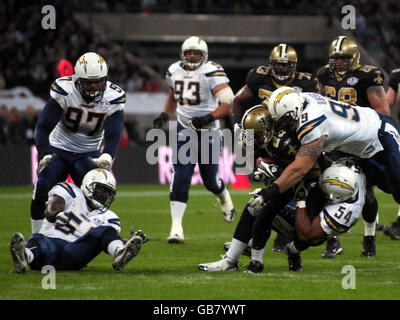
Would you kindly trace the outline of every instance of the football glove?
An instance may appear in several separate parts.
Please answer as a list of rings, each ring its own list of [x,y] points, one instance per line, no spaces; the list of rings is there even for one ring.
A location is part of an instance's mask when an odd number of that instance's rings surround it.
[[[40,160],[38,165],[38,169],[37,171],[39,175],[57,156],[56,154],[51,154],[53,155],[47,154]]]
[[[267,187],[263,189],[259,188],[255,189],[253,192],[249,193],[253,195],[253,197],[249,200],[248,204],[256,210],[260,210],[266,203],[272,199],[274,199],[280,195],[278,184],[272,183],[268,185],[267,186]]]
[[[308,189],[305,185],[304,181],[300,181],[302,182],[298,183],[295,189],[295,200],[298,201],[306,201],[308,194]]]
[[[254,173],[254,180],[258,182],[273,180],[277,179],[281,174],[284,171],[277,165],[272,163],[268,163],[263,161],[262,160],[257,169]]]
[[[89,161],[97,167],[103,169],[110,170],[111,166],[112,158],[108,153],[104,153],[98,158],[94,158],[88,157]]]
[[[207,115],[200,117],[195,117],[190,120],[189,121],[189,125],[192,129],[196,131],[202,128],[212,122],[216,120],[214,118],[211,114],[207,114]]]
[[[159,116],[159,117],[154,120],[153,123],[153,127],[159,129],[163,127],[165,123],[169,120],[169,116],[166,113],[162,112]]]
[[[58,213],[55,220],[55,224],[60,227],[67,225],[70,219],[69,214],[69,212],[61,212],[59,213]]]

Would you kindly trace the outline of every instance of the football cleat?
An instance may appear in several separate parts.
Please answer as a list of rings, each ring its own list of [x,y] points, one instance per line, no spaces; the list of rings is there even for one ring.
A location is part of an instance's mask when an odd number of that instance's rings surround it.
[[[375,236],[364,236],[363,247],[362,253],[361,256],[362,257],[374,258],[376,255]]]
[[[199,264],[198,269],[204,271],[212,272],[223,271],[237,271],[239,270],[237,262],[229,258],[225,255],[221,260],[215,262]]]
[[[229,193],[227,189],[226,189],[220,194],[222,195],[217,196],[217,200],[221,207],[223,216],[224,216],[224,220],[229,223],[233,222],[236,213],[233,204]]]
[[[328,239],[326,249],[322,255],[322,258],[335,258],[336,255],[341,254],[342,254],[343,249],[342,249],[338,236],[334,236],[334,237]]]
[[[243,252],[242,255],[243,255],[247,256],[251,258],[251,247],[249,246],[247,246]],[[227,242],[224,245],[224,249],[226,253],[229,249],[231,244],[231,242]]]
[[[264,268],[263,263],[262,263],[258,261],[252,260],[249,265],[244,272],[245,273],[251,273],[255,274],[260,273],[262,272]]]
[[[179,233],[171,233],[168,238],[168,243],[175,244],[180,244],[184,243],[184,236],[182,235],[177,234]]]
[[[287,237],[279,233],[278,233],[274,241],[274,244],[272,250],[274,252],[283,253],[285,252],[285,248],[288,243],[290,243],[290,242]]]
[[[236,213],[235,209],[233,209],[231,210],[222,212],[224,217],[224,220],[229,223],[233,222],[234,220],[235,215]]]
[[[391,226],[384,226],[383,229],[384,234],[388,236],[393,240],[400,240],[400,220],[399,217],[396,221],[391,224]]]
[[[301,258],[300,253],[291,253],[289,246],[288,244],[285,248],[285,250],[288,260],[289,267],[289,271],[300,272],[302,272],[303,271]]]
[[[28,264],[27,256],[25,252],[25,241],[24,236],[20,233],[14,233],[11,239],[10,244],[10,249],[14,264],[16,272],[20,274],[26,273],[27,272]]]
[[[112,265],[115,270],[119,271],[123,269],[126,264],[136,256],[139,252],[142,246],[142,238],[139,236],[135,236],[128,240],[127,242],[116,254],[113,261]]]

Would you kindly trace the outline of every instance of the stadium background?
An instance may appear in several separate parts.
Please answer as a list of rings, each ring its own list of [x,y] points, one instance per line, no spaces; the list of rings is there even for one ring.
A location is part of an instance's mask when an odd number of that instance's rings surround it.
[[[49,95],[50,84],[60,75],[59,62],[65,58],[73,64],[83,52],[94,51],[102,55],[109,65],[111,80],[128,92],[125,128],[120,150],[114,165],[114,171],[120,183],[159,183],[159,168],[146,162],[145,151],[150,142],[145,141],[146,132],[151,128],[154,117],[162,110],[168,88],[163,78],[168,66],[179,58],[181,42],[189,35],[200,35],[208,42],[210,59],[221,64],[230,78],[232,89],[236,92],[244,83],[247,72],[256,65],[266,65],[271,49],[280,42],[288,43],[296,49],[299,59],[297,70],[313,73],[321,66],[327,63],[329,43],[340,34],[351,35],[361,46],[361,63],[379,66],[384,72],[386,88],[389,72],[400,65],[399,33],[400,4],[395,0],[375,1],[328,1],[316,0],[298,1],[254,0],[250,1],[228,0],[133,0],[69,1],[65,0],[49,1],[17,1],[7,0],[0,3],[0,158],[2,165],[0,169],[1,185],[30,185],[34,179],[35,160],[31,148],[34,129],[38,115]],[[341,22],[345,15],[340,11],[346,3],[356,7],[356,30],[343,30]],[[56,29],[42,29],[43,6],[51,4],[56,10]],[[226,117],[225,125],[230,128],[230,121]],[[395,115],[397,120],[397,110],[392,110]]]

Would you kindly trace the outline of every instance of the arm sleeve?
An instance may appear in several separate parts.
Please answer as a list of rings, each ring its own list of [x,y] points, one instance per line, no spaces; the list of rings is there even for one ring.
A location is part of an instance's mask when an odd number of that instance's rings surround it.
[[[39,117],[36,129],[35,138],[35,142],[39,153],[49,153],[49,136],[52,131],[55,127],[61,118],[63,110],[54,98],[50,98],[47,102]]]
[[[118,150],[122,134],[124,123],[124,111],[120,110],[111,115],[109,118],[107,118],[104,124],[105,134],[105,145],[103,153],[108,153],[114,158]]]

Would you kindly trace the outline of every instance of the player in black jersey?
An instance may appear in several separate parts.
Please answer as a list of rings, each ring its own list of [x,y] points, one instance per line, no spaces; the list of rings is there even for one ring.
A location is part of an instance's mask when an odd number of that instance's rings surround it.
[[[329,51],[329,63],[318,70],[316,74],[319,84],[320,94],[324,95],[336,100],[354,105],[372,108],[379,112],[390,115],[390,110],[385,95],[383,84],[384,80],[384,76],[382,72],[379,68],[368,65],[360,65],[360,53],[356,42],[348,36],[339,36],[331,43]],[[378,206],[374,193],[373,186],[368,186],[366,203],[363,212],[365,231],[363,252],[361,256],[366,257],[373,257],[376,255],[375,250],[375,224]],[[336,236],[328,240],[326,249],[322,256],[324,258],[333,258],[342,252],[341,244]]]
[[[397,115],[400,110],[400,68],[392,70],[389,78],[388,89],[386,93],[386,97],[389,105],[390,106],[394,105]],[[382,226],[382,230],[384,231],[384,234],[389,236],[395,240],[400,240],[400,206],[397,215],[397,219],[389,226]]]
[[[296,71],[298,59],[297,53],[293,47],[289,45],[281,43],[273,48],[270,54],[268,66],[258,66],[250,70],[246,78],[246,83],[236,94],[231,104],[231,109],[234,126],[234,130],[236,131],[244,113],[248,108],[263,102],[267,102],[269,97],[273,91],[282,86],[289,86],[294,88],[298,91],[311,92],[318,92],[318,81],[309,73]],[[274,242],[273,252],[283,252],[287,241],[283,236],[278,235]]]
[[[294,88],[299,91],[310,92],[318,92],[317,81],[310,73],[296,71],[298,57],[296,52],[292,46],[285,44],[279,44],[273,48],[270,55],[268,66],[258,66],[250,70],[246,78],[246,83],[236,94],[231,105],[231,110],[234,123],[240,123],[244,113],[248,108],[259,104],[269,98],[273,91],[282,86],[289,86]]]
[[[242,135],[240,141],[243,147],[247,144],[254,144],[255,158],[261,157],[262,160],[254,173],[255,180],[268,184],[272,180],[276,179],[287,165],[294,160],[296,153],[300,146],[295,133],[289,133],[279,128],[274,128],[270,114],[264,105],[257,105],[246,111],[241,121],[242,131]],[[268,240],[272,230],[278,231],[280,229],[274,226],[275,218],[294,198],[294,193],[291,189],[279,195],[279,199],[266,205],[260,210],[254,209],[248,202],[243,211],[234,233],[231,244],[226,243],[225,246],[227,253],[221,260],[215,262],[199,265],[199,270],[210,271],[223,271],[238,270],[237,263],[240,256],[245,253],[249,246],[252,247],[251,253],[247,252],[252,259],[245,272],[260,273],[263,269],[263,257],[265,245],[255,248],[251,243],[254,229],[256,225],[261,224],[265,227],[263,238]],[[247,136],[247,130],[254,130],[254,136]],[[265,211],[269,214],[260,214]],[[259,221],[261,215],[263,220]],[[265,221],[266,216],[268,221]]]

